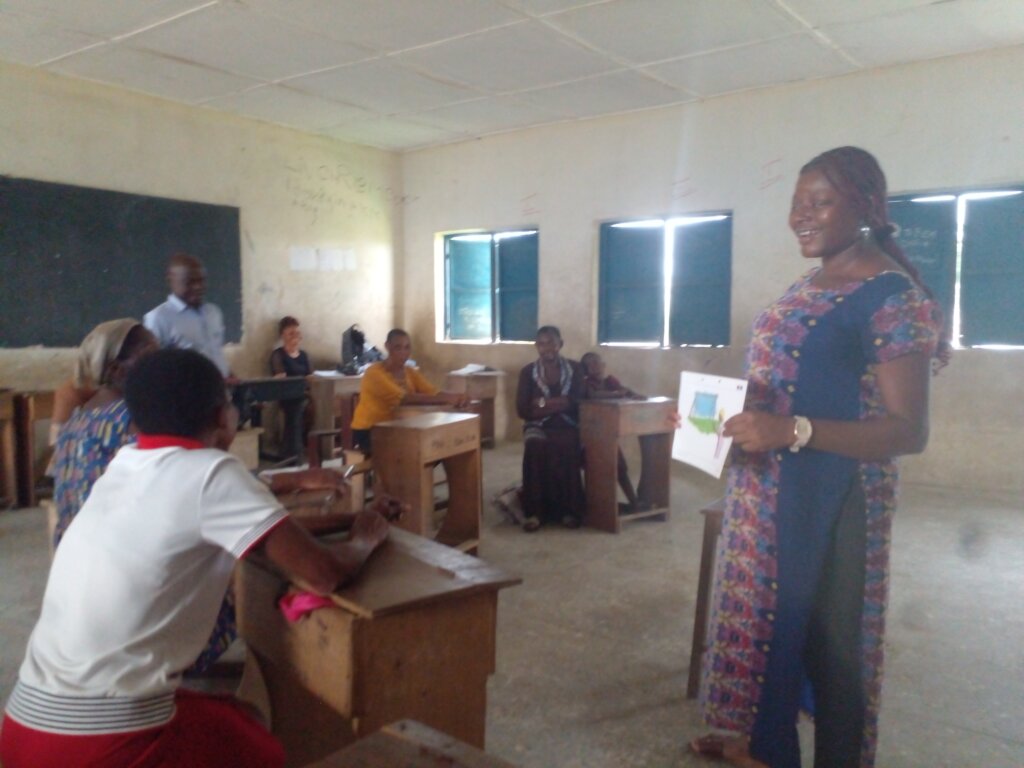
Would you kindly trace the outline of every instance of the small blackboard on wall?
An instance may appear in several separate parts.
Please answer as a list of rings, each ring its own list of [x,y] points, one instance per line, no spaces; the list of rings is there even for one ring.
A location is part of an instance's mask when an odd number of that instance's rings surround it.
[[[41,344],[50,347],[74,347],[98,323],[121,317],[139,318],[166,299],[168,292],[165,274],[168,258],[178,250],[194,254],[204,262],[208,273],[207,299],[222,308],[227,341],[241,340],[241,276],[238,208],[184,201],[0,176],[0,347],[11,348]]]

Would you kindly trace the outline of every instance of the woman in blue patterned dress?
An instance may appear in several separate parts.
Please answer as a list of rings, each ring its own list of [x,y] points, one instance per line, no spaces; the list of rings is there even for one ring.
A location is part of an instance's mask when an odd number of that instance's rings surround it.
[[[801,707],[815,716],[815,768],[871,767],[874,763],[881,680],[891,518],[895,508],[897,473],[894,456],[921,452],[927,443],[929,370],[939,331],[939,312],[915,271],[891,237],[894,229],[887,219],[885,178],[876,160],[864,150],[846,146],[819,155],[801,169],[788,218],[804,257],[822,260],[756,319],[748,357],[748,394],[744,412],[726,422],[724,434],[734,439],[700,699],[707,724],[737,736],[706,735],[690,744],[697,753],[728,758],[734,765],[801,768],[796,722]]]
[[[72,384],[75,389],[94,385],[95,390],[84,404],[73,411],[58,433],[53,462],[54,472],[54,498],[57,511],[57,523],[53,538],[53,547],[58,546],[65,531],[80,509],[93,485],[121,446],[130,441],[130,420],[122,391],[125,379],[135,361],[142,355],[157,348],[156,340],[137,319],[125,318],[101,323],[86,336],[81,345]]]
[[[76,409],[60,429],[54,453],[54,497],[58,518],[53,540],[55,549],[85,501],[91,489],[121,446],[135,439],[123,393],[124,383],[135,362],[142,356],[159,348],[155,338],[137,319],[125,318],[102,323],[87,335],[80,346],[72,387],[97,386],[96,391],[82,406]],[[233,595],[229,590],[222,605],[215,628],[206,647],[187,675],[201,673],[222,655],[237,635]]]

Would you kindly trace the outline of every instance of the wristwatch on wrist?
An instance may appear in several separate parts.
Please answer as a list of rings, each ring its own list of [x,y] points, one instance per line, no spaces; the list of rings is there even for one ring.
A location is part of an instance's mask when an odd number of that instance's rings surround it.
[[[811,439],[813,432],[811,421],[807,418],[803,416],[794,416],[794,427],[793,431],[794,437],[794,441],[790,446],[790,451],[795,453],[808,444]]]
[[[539,408],[544,409],[546,406],[546,401],[544,397],[540,397],[537,404]]]

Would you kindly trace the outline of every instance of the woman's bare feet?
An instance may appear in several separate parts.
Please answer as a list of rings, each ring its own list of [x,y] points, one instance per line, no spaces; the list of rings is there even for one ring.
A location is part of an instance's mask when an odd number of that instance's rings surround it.
[[[706,734],[690,742],[690,748],[695,754],[713,759],[725,760],[738,768],[768,768],[765,764],[753,758],[749,755],[747,739],[743,737],[714,734]]]

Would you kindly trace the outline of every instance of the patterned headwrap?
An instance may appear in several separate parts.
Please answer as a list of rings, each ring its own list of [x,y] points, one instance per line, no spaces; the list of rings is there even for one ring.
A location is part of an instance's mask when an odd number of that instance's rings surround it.
[[[139,326],[140,322],[132,318],[123,318],[102,323],[95,327],[85,338],[79,348],[79,354],[73,377],[73,383],[76,388],[97,387],[105,383],[104,378],[107,367],[117,358],[128,335],[134,327]]]

